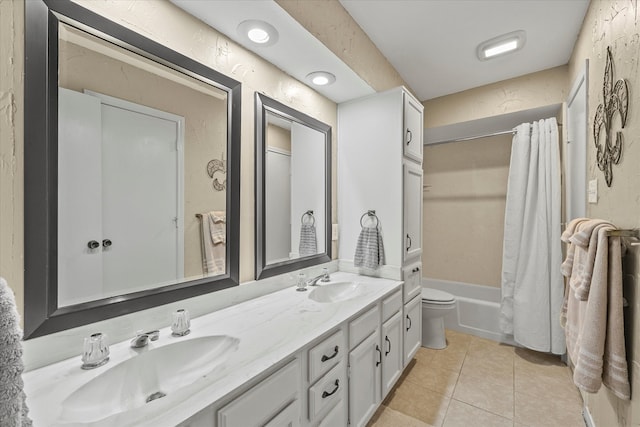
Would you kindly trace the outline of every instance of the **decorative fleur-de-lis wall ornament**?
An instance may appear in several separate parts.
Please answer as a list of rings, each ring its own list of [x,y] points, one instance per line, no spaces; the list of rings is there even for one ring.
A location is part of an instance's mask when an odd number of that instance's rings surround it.
[[[619,79],[614,83],[614,73],[612,56],[610,47],[607,47],[607,56],[604,76],[603,91],[604,102],[597,107],[593,127],[594,140],[597,152],[597,164],[599,169],[604,172],[606,184],[610,188],[612,184],[612,164],[618,164],[621,158],[623,147],[623,136],[620,130],[615,133],[615,142],[613,141],[614,137],[611,129],[613,120],[616,114],[620,114],[621,128],[624,129],[626,123],[628,108],[628,86],[625,79]],[[605,138],[604,145],[601,142],[600,136],[603,129]]]
[[[216,172],[220,172],[226,175],[226,163],[224,159],[224,153],[220,159],[214,159],[208,162],[207,167],[207,172],[210,178],[214,178],[212,183],[213,187],[216,191],[224,191],[226,187],[226,179],[221,183],[218,179],[213,177]]]

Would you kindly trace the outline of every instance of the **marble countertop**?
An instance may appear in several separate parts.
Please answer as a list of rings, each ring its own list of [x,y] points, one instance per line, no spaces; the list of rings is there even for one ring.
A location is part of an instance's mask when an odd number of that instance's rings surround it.
[[[339,302],[319,303],[309,298],[312,288],[306,292],[296,292],[295,287],[290,287],[191,320],[191,334],[185,337],[173,337],[169,327],[161,329],[159,340],[149,344],[148,349],[136,350],[130,348],[128,341],[111,345],[110,361],[102,367],[87,371],[80,368],[80,356],[72,358],[25,373],[23,377],[30,414],[36,427],[85,425],[97,426],[169,426],[176,425],[228,395],[284,360],[292,356],[314,340],[347,320],[371,304],[400,287],[402,282],[341,272],[331,274],[332,282],[345,281],[359,282],[362,290],[357,297]],[[202,377],[182,390],[134,409],[89,423],[75,423],[65,420],[64,409],[66,399],[76,390],[97,376],[140,353],[181,341],[213,335],[227,335],[240,340],[237,349],[216,370],[216,374]],[[123,393],[114,386],[114,390],[105,390],[105,400],[112,393]]]

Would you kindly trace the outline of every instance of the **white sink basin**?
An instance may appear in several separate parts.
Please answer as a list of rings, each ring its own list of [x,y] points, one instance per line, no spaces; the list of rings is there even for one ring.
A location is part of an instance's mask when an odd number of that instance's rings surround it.
[[[309,295],[309,298],[317,302],[326,303],[340,302],[352,299],[364,294],[365,289],[359,282],[337,282],[320,285],[312,290]]]
[[[90,423],[146,405],[165,396],[170,396],[186,386],[192,385],[200,379],[215,376],[230,355],[237,350],[239,342],[237,338],[224,335],[187,339],[144,352],[108,369],[76,390],[63,401],[60,421],[71,423],[75,422]]]

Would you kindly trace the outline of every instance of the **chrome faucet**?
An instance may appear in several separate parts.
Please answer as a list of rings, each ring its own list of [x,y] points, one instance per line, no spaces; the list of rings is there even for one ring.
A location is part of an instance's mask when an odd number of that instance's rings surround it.
[[[159,336],[159,330],[152,330],[154,331],[144,332],[138,331],[136,337],[132,339],[130,344],[132,348],[141,348],[147,345],[149,341],[154,341],[158,340]]]
[[[318,286],[317,281],[325,282],[325,283],[330,281],[331,279],[327,268],[323,268],[323,272],[322,274],[311,279],[305,283],[309,286]]]

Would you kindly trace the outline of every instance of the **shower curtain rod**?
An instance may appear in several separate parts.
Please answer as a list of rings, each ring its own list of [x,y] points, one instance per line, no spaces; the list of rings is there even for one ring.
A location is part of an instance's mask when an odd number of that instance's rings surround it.
[[[475,136],[464,137],[435,142],[427,145],[437,145],[446,143],[466,141],[496,136],[509,134],[513,134],[517,133],[517,129],[513,127],[513,129],[486,134],[474,135]],[[557,126],[562,127],[562,123],[558,123]]]

